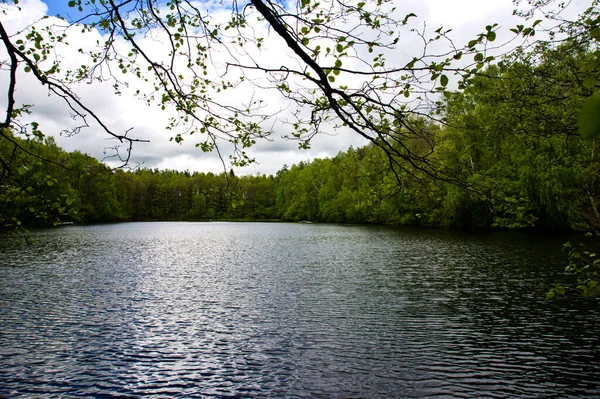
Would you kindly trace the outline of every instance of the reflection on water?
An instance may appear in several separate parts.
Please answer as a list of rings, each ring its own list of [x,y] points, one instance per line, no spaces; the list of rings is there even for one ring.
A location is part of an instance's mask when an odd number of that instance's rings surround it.
[[[600,311],[597,301],[545,303],[544,292],[565,264],[559,240],[553,241],[520,234],[463,234],[447,231],[308,224],[208,223],[135,223],[84,227],[73,226],[35,233],[37,246],[18,248],[4,238],[0,247],[0,396],[29,398],[42,397],[366,397],[370,398],[475,397],[600,397]]]

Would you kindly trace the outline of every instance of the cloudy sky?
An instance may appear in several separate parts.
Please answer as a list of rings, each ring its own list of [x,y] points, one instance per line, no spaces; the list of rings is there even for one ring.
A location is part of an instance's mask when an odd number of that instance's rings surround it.
[[[74,89],[82,100],[93,109],[117,132],[132,128],[131,135],[151,141],[134,147],[131,165],[205,172],[222,172],[223,167],[216,154],[203,152],[194,146],[197,142],[193,136],[179,144],[168,142],[173,133],[166,130],[168,113],[161,112],[158,106],[150,106],[131,95],[132,90],[124,90],[121,96],[115,96],[109,84],[82,84]],[[410,21],[415,28],[422,28],[425,22],[430,32],[441,26],[453,29],[452,36],[456,43],[464,44],[478,33],[483,31],[486,25],[496,23],[500,25],[499,37],[520,22],[512,15],[514,7],[511,0],[410,0],[398,2],[404,14],[414,13],[418,16]],[[67,150],[79,150],[101,159],[105,156],[105,148],[115,145],[93,125],[76,136],[67,138],[59,134],[62,130],[76,123],[64,105],[33,80],[29,74],[20,74],[18,83],[17,102],[34,105],[31,118],[40,124],[45,134],[54,136],[59,144]],[[290,132],[287,126],[275,123],[273,140],[259,142],[249,152],[258,163],[242,169],[236,169],[237,174],[274,173],[285,164],[289,165],[314,158],[332,157],[340,151],[344,151],[351,145],[360,146],[366,143],[354,133],[325,127],[326,133],[314,138],[311,150],[298,150],[296,142],[284,140],[280,137]],[[21,11],[13,10],[0,17],[9,33],[15,32],[45,15],[67,14],[73,11],[66,6],[67,0],[20,0]],[[95,32],[83,34],[76,30],[70,30],[68,39],[73,49],[66,49],[61,55],[63,63],[77,65],[78,59],[77,48],[100,38]],[[417,38],[413,37],[402,44],[398,51],[396,63],[411,58],[422,50]],[[278,110],[283,114],[290,111],[276,98],[268,95],[262,98],[270,109]],[[273,40],[271,55],[286,51],[280,40],[272,33],[267,38]],[[6,71],[2,70],[0,77],[1,88],[5,90],[7,80]],[[580,9],[590,2],[582,0],[575,4]],[[6,99],[0,98],[0,104],[5,107]],[[3,48],[0,52],[4,60],[6,54]]]

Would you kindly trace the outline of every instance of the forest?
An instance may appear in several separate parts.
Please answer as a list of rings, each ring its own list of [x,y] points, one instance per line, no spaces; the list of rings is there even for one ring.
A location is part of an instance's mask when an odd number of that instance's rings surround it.
[[[548,47],[535,55],[522,53],[515,62],[494,64],[473,79],[465,90],[444,93],[440,122],[412,116],[411,126],[417,126],[421,134],[407,143],[413,154],[427,153],[431,163],[447,174],[431,176],[426,169],[392,168],[387,153],[375,144],[349,149],[330,159],[319,159],[284,167],[274,175],[236,176],[232,171],[219,174],[153,169],[111,169],[96,159],[79,152],[66,153],[52,139],[34,129],[27,137],[12,135],[10,140],[1,141],[2,173],[0,177],[0,224],[7,232],[19,227],[44,226],[68,222],[85,223],[120,221],[211,220],[274,220],[445,226],[469,229],[521,229],[584,230],[599,223],[597,203],[600,198],[598,139],[582,139],[577,129],[579,111],[586,98],[592,95],[600,77],[597,54],[584,45],[567,41],[556,48]],[[402,135],[402,125],[393,134]],[[590,72],[596,79],[588,84]]]

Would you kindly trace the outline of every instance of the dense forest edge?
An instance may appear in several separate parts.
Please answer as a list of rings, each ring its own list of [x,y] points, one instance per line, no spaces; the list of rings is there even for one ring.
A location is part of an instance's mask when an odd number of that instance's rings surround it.
[[[419,138],[405,143],[413,153],[426,155],[437,168],[460,171],[453,183],[410,169],[391,169],[388,157],[375,145],[349,149],[330,159],[317,159],[283,168],[274,175],[235,176],[233,172],[217,174],[150,169],[112,170],[96,159],[76,151],[69,154],[57,146],[53,139],[35,131],[27,137],[5,130],[12,140],[1,140],[0,207],[1,230],[11,231],[20,226],[28,227],[54,225],[66,222],[89,223],[117,221],[214,220],[232,219],[372,223],[453,227],[472,229],[562,229],[583,230],[598,223],[599,173],[598,139],[583,140],[577,132],[577,116],[582,104],[596,88],[581,81],[589,74],[587,65],[598,57],[575,43],[566,42],[557,49],[548,48],[535,60],[522,57],[519,61],[490,67],[463,91],[444,93],[442,123],[424,119],[411,124],[421,129]],[[401,135],[401,127],[389,127]]]

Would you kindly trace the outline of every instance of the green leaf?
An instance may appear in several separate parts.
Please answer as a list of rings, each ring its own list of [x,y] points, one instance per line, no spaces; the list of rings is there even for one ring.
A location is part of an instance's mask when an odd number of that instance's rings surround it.
[[[578,129],[579,133],[583,138],[590,139],[600,136],[600,94],[594,94],[586,100],[581,109],[578,121]]]
[[[448,84],[449,80],[447,76],[445,75],[441,75],[440,80],[440,84],[444,87],[446,87]]]
[[[590,31],[590,34],[593,39],[600,39],[600,27],[596,27]]]
[[[413,17],[417,17],[417,15],[413,13],[409,13],[409,14],[405,16],[404,20],[401,22],[404,24],[406,24],[409,18]]]
[[[76,1],[72,0],[68,2],[68,6],[72,8],[76,6]]]
[[[596,83],[596,79],[594,76],[590,75],[589,75],[587,76],[586,76],[583,82],[583,86],[588,89],[592,89],[595,87]]]

